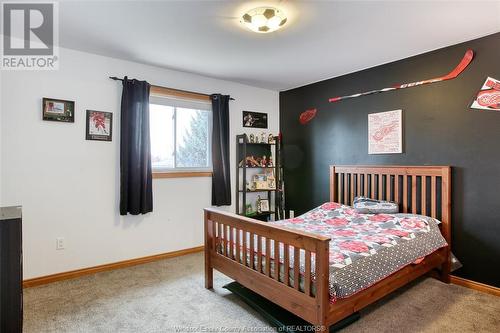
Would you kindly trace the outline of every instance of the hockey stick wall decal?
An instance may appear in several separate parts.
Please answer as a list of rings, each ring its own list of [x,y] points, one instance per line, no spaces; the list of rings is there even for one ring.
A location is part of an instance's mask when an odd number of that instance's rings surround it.
[[[466,51],[466,52],[463,58],[459,64],[448,74],[437,78],[420,81],[409,83],[396,85],[392,87],[385,88],[378,90],[374,90],[366,92],[360,93],[355,94],[347,96],[333,97],[329,99],[329,102],[336,102],[341,100],[374,94],[383,92],[412,87],[438,82],[444,81],[456,78],[470,63],[474,56],[474,51],[470,49]]]
[[[403,84],[396,85],[392,87],[385,88],[378,90],[374,90],[366,92],[345,96],[334,97],[329,99],[329,102],[336,102],[342,100],[363,96],[384,92],[418,86],[426,84],[444,81],[456,78],[460,73],[462,73],[472,60],[474,56],[474,51],[470,49],[466,51],[466,52],[460,63],[449,73],[447,75],[432,79]],[[310,121],[316,116],[317,110],[315,109],[309,109],[302,113],[299,118],[300,123],[304,125]]]

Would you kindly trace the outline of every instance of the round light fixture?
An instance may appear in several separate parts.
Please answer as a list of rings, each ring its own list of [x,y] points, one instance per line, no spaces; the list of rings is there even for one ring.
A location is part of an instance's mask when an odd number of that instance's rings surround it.
[[[259,7],[251,10],[245,13],[241,18],[240,22],[244,25],[249,29],[255,32],[260,33],[269,33],[277,30],[284,26],[287,20],[285,14],[280,10],[276,8],[272,7]]]

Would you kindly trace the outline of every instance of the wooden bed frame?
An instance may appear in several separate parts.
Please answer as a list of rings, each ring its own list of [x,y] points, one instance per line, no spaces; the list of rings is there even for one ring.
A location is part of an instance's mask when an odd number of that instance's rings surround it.
[[[328,330],[331,325],[372,303],[413,280],[435,269],[439,269],[439,278],[449,284],[450,260],[450,246],[440,249],[429,255],[420,264],[410,264],[370,287],[350,297],[337,300],[334,304],[329,303],[329,237],[293,230],[234,214],[208,208],[205,211],[205,287],[209,289],[213,287],[213,269],[216,269],[248,288],[316,326],[317,330]],[[362,195],[373,198],[391,200],[400,203],[402,212],[417,213],[441,219],[441,231],[448,244],[451,244],[451,168],[447,166],[330,166],[330,201],[348,204],[352,203],[354,197]],[[263,256],[270,258],[270,240],[278,241],[285,254],[284,265],[270,265],[269,260],[263,260]],[[293,246],[294,258],[299,258],[299,251],[305,251],[305,272],[302,278],[304,288],[300,288],[298,283],[290,284],[289,276],[293,273],[293,281],[299,281],[299,259],[292,262],[287,254],[289,248]],[[311,292],[311,253],[315,253],[315,297]],[[247,238],[253,240],[257,239],[257,250],[253,242],[247,242]],[[266,246],[264,255],[261,247],[263,240]],[[279,257],[276,246],[274,256]],[[246,253],[256,253],[251,257]]]

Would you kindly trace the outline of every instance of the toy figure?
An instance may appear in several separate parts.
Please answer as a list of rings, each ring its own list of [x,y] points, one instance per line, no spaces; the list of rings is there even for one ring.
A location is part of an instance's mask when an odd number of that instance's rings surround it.
[[[258,213],[262,213],[261,206],[260,204],[261,198],[259,194],[256,202],[257,212]]]
[[[260,166],[265,167],[267,166],[268,160],[267,162],[267,157],[264,155],[262,158],[260,165]]]

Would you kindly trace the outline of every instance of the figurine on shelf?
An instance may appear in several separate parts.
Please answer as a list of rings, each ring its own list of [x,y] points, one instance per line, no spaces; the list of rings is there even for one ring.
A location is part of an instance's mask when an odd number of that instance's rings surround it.
[[[249,137],[249,141],[250,143],[254,143],[255,142],[255,138],[254,134],[250,134]]]
[[[252,204],[247,204],[246,207],[245,212],[247,216],[253,215],[255,214],[254,210],[252,206]]]
[[[255,167],[260,166],[260,159],[253,156],[249,156],[247,157],[246,158],[246,163],[245,163],[247,167]],[[241,163],[242,165],[244,164],[242,163]]]
[[[272,156],[270,156],[267,163],[267,167],[274,167],[273,163],[273,159]]]
[[[261,134],[261,143],[266,143],[266,134],[267,133],[263,132]]]
[[[268,139],[268,143],[271,144],[275,143],[274,136],[271,134],[269,134]]]
[[[259,137],[257,134],[255,137],[255,142],[253,143],[259,143]]]
[[[256,202],[257,212],[258,213],[262,213],[261,208],[261,203],[260,205],[261,199],[261,198],[259,194]]]
[[[265,167],[267,166],[268,160],[267,162],[267,157],[264,155],[262,158],[260,165],[260,166]]]

